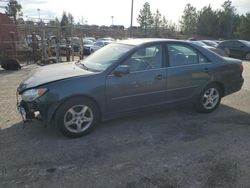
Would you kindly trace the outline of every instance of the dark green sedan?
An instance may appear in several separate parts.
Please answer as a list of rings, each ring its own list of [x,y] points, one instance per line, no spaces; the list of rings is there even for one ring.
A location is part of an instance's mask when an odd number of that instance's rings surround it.
[[[82,136],[92,131],[95,126],[98,122],[133,113],[143,110],[152,109],[159,107],[164,107],[181,103],[193,103],[195,108],[201,112],[209,113],[215,110],[219,105],[222,97],[238,91],[241,89],[243,82],[242,74],[243,70],[242,62],[238,60],[229,58],[224,58],[207,49],[185,41],[161,39],[132,39],[110,44],[98,51],[82,61],[57,64],[51,65],[34,70],[20,85],[17,90],[22,99],[18,104],[18,108],[25,120],[28,119],[40,118],[47,124],[56,124],[64,134],[71,137],[77,137]]]

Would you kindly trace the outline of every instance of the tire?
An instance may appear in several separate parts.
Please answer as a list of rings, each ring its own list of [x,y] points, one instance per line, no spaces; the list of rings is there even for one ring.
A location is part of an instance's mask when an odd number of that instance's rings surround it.
[[[228,48],[224,48],[226,49],[224,50],[228,57],[230,57],[230,50]]]
[[[196,109],[200,112],[204,113],[208,113],[212,112],[216,109],[217,109],[220,104],[222,96],[222,91],[221,87],[217,84],[209,84],[200,94],[196,103]]]
[[[245,57],[246,60],[249,61],[250,61],[250,53],[247,53]]]
[[[85,135],[91,132],[99,121],[99,111],[97,105],[92,101],[88,99],[83,97],[84,98],[76,97],[78,98],[73,98],[68,100],[60,106],[56,113],[55,118],[55,123],[56,125],[64,135],[73,138],[77,138]]]

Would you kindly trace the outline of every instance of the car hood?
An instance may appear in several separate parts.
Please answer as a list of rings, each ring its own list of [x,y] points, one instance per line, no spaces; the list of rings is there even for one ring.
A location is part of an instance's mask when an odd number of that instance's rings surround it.
[[[43,67],[38,68],[32,71],[21,83],[18,88],[18,92],[20,93],[25,90],[29,88],[33,88],[47,83],[65,79],[74,77],[78,76],[95,74],[94,73],[94,72],[89,71],[82,68],[78,66],[73,62],[69,62],[65,63],[62,63],[50,65]]]

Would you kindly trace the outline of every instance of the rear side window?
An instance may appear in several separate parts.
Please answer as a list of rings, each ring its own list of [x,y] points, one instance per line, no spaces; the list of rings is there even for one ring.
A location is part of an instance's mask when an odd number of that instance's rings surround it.
[[[192,48],[186,45],[178,44],[169,44],[167,50],[168,48],[169,61],[169,65],[173,67],[174,66],[193,65],[201,63],[207,63],[208,61],[205,57],[198,53]]]
[[[239,47],[243,45],[241,43],[237,41],[233,41],[232,44],[233,47]]]
[[[218,45],[222,47],[228,46],[231,46],[231,42],[222,42]]]

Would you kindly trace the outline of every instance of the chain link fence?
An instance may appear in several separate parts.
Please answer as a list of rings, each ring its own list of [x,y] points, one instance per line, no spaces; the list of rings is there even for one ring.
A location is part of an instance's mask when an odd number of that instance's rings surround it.
[[[0,58],[6,57],[15,58],[27,64],[34,62],[59,62],[80,59],[84,57],[83,51],[83,39],[86,37],[100,38],[105,37],[110,37],[116,39],[124,39],[130,37],[132,32],[132,37],[150,37],[173,38],[177,38],[176,33],[169,30],[158,30],[156,34],[153,30],[146,33],[138,28],[133,28],[132,31],[123,27],[116,27],[118,28],[104,26],[90,25],[74,25],[62,26],[58,24],[54,24],[39,22],[26,21],[25,23],[20,23],[16,25],[12,24],[0,24]]]

